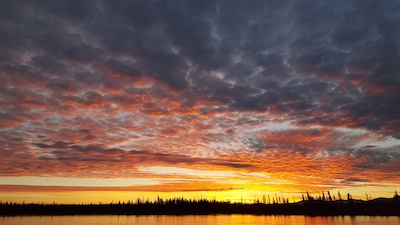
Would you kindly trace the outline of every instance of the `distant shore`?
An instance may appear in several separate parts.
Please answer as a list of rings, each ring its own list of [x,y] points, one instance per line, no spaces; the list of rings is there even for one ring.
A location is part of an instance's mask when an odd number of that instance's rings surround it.
[[[32,204],[5,202],[0,202],[0,216],[46,215],[201,215],[224,214],[246,214],[269,215],[299,215],[322,216],[360,215],[379,216],[400,216],[400,199],[398,196],[393,198],[382,198],[365,201],[349,199],[350,200],[321,200],[309,199],[294,203],[269,204],[261,203],[245,204],[247,203],[236,203],[202,200],[171,199],[167,200],[159,200],[152,202],[136,202],[100,204]]]

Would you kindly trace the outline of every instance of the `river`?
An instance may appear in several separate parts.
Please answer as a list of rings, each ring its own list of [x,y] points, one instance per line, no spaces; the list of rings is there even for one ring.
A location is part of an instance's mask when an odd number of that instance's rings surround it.
[[[0,224],[5,225],[73,225],[77,224],[82,225],[255,225],[318,225],[360,225],[375,224],[396,225],[400,224],[400,217],[390,216],[391,217],[373,216],[338,216],[326,217],[294,216],[275,216],[237,215],[207,215],[201,216],[197,215],[193,216],[163,216],[165,215],[155,216],[150,216],[26,216],[0,217]]]

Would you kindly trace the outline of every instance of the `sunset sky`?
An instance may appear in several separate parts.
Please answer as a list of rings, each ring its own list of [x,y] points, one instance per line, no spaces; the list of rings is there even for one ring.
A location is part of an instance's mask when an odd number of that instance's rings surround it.
[[[316,0],[298,1],[264,0],[244,1],[231,0],[171,1],[152,0],[134,1],[23,1],[1,1],[0,19],[0,201],[84,203],[161,197],[214,198],[219,200],[248,201],[267,195],[298,199],[307,191],[314,194],[329,191],[336,196],[339,190],[344,197],[349,191],[356,198],[392,197],[400,186],[400,1],[351,0],[325,1]]]

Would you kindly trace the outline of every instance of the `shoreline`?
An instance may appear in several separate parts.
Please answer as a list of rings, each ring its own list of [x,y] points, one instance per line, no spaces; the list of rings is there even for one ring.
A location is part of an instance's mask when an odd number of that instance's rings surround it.
[[[84,204],[36,204],[0,203],[0,216],[41,216],[86,215],[185,215],[234,215],[238,214],[261,215],[293,215],[316,216],[400,216],[400,199],[398,198],[363,201],[358,200],[324,201],[315,200],[311,201],[303,201],[295,203],[276,204],[254,203],[253,204],[221,202],[204,200],[198,201],[179,199],[168,201],[137,203]]]

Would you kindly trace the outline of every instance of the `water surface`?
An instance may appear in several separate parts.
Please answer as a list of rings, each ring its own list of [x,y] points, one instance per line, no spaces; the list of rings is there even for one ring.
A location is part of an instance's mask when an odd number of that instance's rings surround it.
[[[0,224],[5,225],[73,225],[77,224],[84,225],[166,225],[255,225],[315,225],[360,225],[375,224],[396,225],[400,224],[400,217],[362,216],[357,216],[353,217],[347,216],[321,217],[297,216],[274,216],[236,215],[209,215],[201,216],[197,215],[193,216],[168,216],[163,215],[159,216],[27,216],[5,217],[0,217]]]

